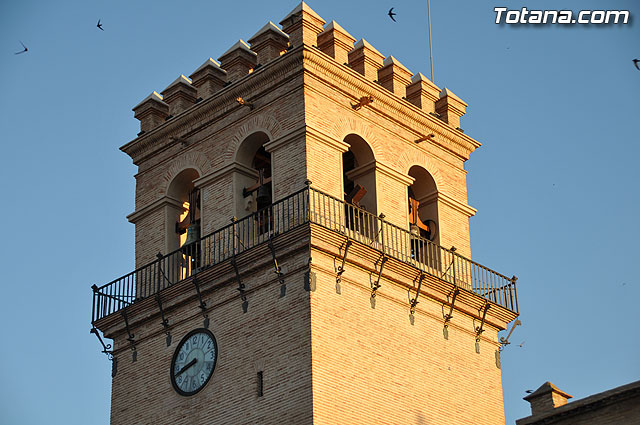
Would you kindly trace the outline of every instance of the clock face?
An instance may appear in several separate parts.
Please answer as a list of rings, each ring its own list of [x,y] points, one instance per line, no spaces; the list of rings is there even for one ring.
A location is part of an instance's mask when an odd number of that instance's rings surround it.
[[[215,367],[217,358],[217,346],[215,338],[211,332],[205,329],[197,329],[188,333],[182,340],[174,353],[171,365],[171,380],[175,390],[181,395],[188,396],[195,394],[205,386],[211,377]]]

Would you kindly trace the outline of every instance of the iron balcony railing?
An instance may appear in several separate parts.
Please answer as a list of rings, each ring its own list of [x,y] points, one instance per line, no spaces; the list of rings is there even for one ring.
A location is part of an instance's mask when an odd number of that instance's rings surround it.
[[[268,242],[270,238],[311,222],[341,234],[375,249],[383,254],[413,266],[421,271],[470,291],[490,301],[517,313],[518,307],[515,277],[509,278],[456,253],[454,249],[447,249],[384,220],[384,216],[377,216],[357,207],[311,187],[307,187],[267,207],[203,237],[164,256],[159,255],[157,260],[102,286],[93,286],[93,302],[92,321],[97,321],[138,301],[157,294],[164,289],[217,264],[231,259],[235,256],[260,244]]]

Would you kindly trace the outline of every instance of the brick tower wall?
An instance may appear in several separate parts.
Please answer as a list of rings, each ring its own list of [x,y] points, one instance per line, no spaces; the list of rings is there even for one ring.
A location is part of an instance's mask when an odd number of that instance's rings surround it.
[[[209,307],[210,331],[216,336],[219,355],[212,378],[200,393],[187,397],[177,394],[171,384],[169,372],[172,356],[180,340],[191,330],[202,327],[203,321],[193,287],[189,285],[184,293],[165,294],[165,313],[171,324],[172,345],[167,347],[157,307],[153,301],[146,313],[129,317],[136,341],[137,361],[132,363],[131,351],[120,319],[115,342],[117,373],[112,382],[111,423],[115,425],[144,424],[266,424],[279,423],[312,424],[310,324],[309,293],[305,290],[304,277],[308,267],[308,242],[299,236],[293,252],[284,253],[280,243],[276,242],[277,249],[283,253],[281,260],[285,268],[286,296],[280,298],[280,285],[275,276],[267,247],[257,248],[261,257],[258,264],[251,265],[252,258],[239,256],[242,281],[247,286],[248,312],[243,313],[233,273],[228,267],[215,273],[214,279],[201,280],[205,301]],[[263,371],[264,396],[257,396],[257,371]],[[180,299],[176,304],[168,301]],[[254,271],[245,271],[250,266]]]
[[[496,367],[497,328],[486,325],[480,344],[480,354],[476,353],[474,327],[480,323],[460,312],[454,312],[447,341],[443,335],[443,311],[447,314],[449,309],[423,296],[416,309],[414,326],[410,322],[407,290],[383,278],[376,299],[375,310],[370,304],[371,282],[377,275],[348,263],[341,284],[341,294],[336,293],[335,257],[313,250],[313,269],[316,273],[316,291],[311,294],[311,332],[314,406],[314,424],[447,424],[505,424],[500,368]],[[355,262],[354,255],[351,250],[349,255]]]

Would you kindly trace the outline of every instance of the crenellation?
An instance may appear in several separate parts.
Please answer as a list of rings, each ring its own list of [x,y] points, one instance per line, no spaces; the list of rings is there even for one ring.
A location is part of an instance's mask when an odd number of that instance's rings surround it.
[[[219,63],[211,58],[210,58],[192,73],[189,77],[192,81],[192,85],[197,89],[198,98],[206,99],[224,87],[227,77],[227,72],[221,68]]]
[[[406,97],[406,87],[410,84],[411,80],[412,72],[410,71],[395,58],[392,56],[388,56],[383,62],[383,67],[379,69],[377,73],[378,77],[378,81],[381,85],[400,97]]]
[[[430,80],[421,73],[416,73],[411,79],[411,83],[406,88],[406,97],[408,101],[428,113],[435,112],[435,104],[438,100],[441,89],[438,87]]]
[[[363,38],[355,44],[353,49],[348,54],[348,62],[350,67],[361,74],[367,79],[373,81],[378,79],[378,71],[383,65],[385,57]]]
[[[298,6],[291,11],[280,23],[282,30],[289,35],[289,39],[292,47],[297,47],[303,44],[309,46],[315,46],[317,43],[317,35],[321,33],[326,22],[303,1]]]
[[[337,22],[332,20],[325,28],[323,32],[318,35],[317,43],[320,50],[332,57],[340,64],[348,64],[348,53],[353,49],[356,39],[340,26]]]
[[[460,119],[466,112],[466,107],[469,105],[463,101],[447,88],[445,88],[441,91],[439,100],[436,102],[435,107],[436,111],[442,118],[446,122],[454,128],[460,128]]]
[[[251,50],[248,44],[241,39],[217,59],[220,61],[221,66],[227,73],[227,82],[233,82],[249,74],[254,69],[257,64],[257,54]]]
[[[134,110],[134,117],[140,121],[141,128],[141,132],[148,132],[164,122],[169,113],[169,105],[163,101],[163,96],[154,91],[131,110]]]
[[[257,63],[263,65],[274,59],[279,57],[287,50],[289,43],[289,36],[277,27],[274,23],[270,21],[248,40],[252,50],[257,53]]]
[[[191,85],[191,80],[181,74],[177,79],[172,82],[166,89],[161,92],[164,102],[169,105],[169,115],[174,116],[179,114],[190,107],[196,102],[197,96],[197,89]]]

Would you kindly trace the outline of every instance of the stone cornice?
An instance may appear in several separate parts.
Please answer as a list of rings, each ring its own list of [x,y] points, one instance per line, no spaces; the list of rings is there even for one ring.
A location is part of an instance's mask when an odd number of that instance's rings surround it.
[[[315,141],[319,142],[342,153],[349,151],[349,145],[343,141],[335,138],[315,128],[311,127],[308,124],[306,127],[307,132],[307,136]]]
[[[144,217],[166,206],[171,206],[177,209],[184,209],[183,204],[179,201],[173,198],[166,196],[160,198],[132,213],[127,216],[128,221],[134,224]]]
[[[434,201],[437,201],[460,212],[468,217],[473,217],[478,210],[441,192],[432,192],[416,200],[421,204],[421,206],[428,204]]]
[[[302,72],[302,46],[283,55],[221,90],[213,96],[201,102],[194,105],[175,117],[156,128],[138,137],[120,148],[133,159],[134,164],[138,165],[147,158],[158,151],[167,147],[174,142],[169,140],[170,136],[181,137],[207,126],[219,119],[220,115],[241,107],[237,102],[235,98],[245,96],[249,93],[254,97],[256,93],[261,93],[276,85],[282,84],[286,75],[297,72]]]
[[[209,185],[213,183],[226,176],[230,175],[235,172],[242,174],[248,177],[257,178],[258,176],[258,172],[244,165],[237,162],[232,162],[224,167],[198,179],[194,180],[194,186],[201,188]]]
[[[426,128],[426,132],[433,132],[442,136],[434,139],[434,143],[455,154],[463,160],[467,160],[471,152],[482,145],[470,137],[452,128],[447,124],[424,111],[407,101],[398,97],[378,84],[368,80],[357,72],[342,64],[338,64],[335,60],[318,49],[306,47],[303,51],[305,71],[313,74],[319,79],[331,84],[335,81],[347,88],[352,97],[354,92],[361,96],[372,95],[375,101],[366,107],[382,113],[413,132],[421,128]]]
[[[272,152],[280,148],[288,143],[301,137],[306,133],[306,127],[303,125],[294,129],[288,133],[280,137],[270,141],[264,144],[264,147],[267,152]]]
[[[473,217],[478,210],[474,208],[465,203],[461,202],[446,194],[439,191],[438,196],[438,201],[445,205],[450,207],[459,212],[469,217]]]
[[[413,183],[415,179],[406,174],[397,171],[393,168],[377,160],[376,165],[376,170],[380,173],[393,179],[407,186],[409,186]]]
[[[373,160],[346,173],[348,178],[354,179],[366,174],[375,169],[376,173],[389,177],[398,182],[407,186],[411,185],[415,179],[407,175],[403,174],[388,166],[378,161]]]

